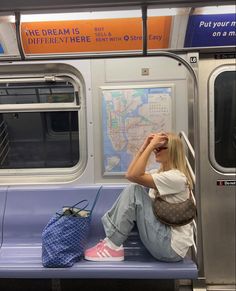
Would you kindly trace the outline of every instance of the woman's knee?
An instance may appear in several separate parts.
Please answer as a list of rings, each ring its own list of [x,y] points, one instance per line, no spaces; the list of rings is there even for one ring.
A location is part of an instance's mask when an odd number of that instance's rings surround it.
[[[129,200],[136,204],[137,205],[142,205],[142,209],[143,208],[145,204],[146,205],[150,203],[149,199],[150,199],[147,192],[146,188],[141,185],[133,183],[127,186],[128,187],[127,189]]]
[[[142,185],[134,183],[132,183],[130,184],[125,188],[132,192],[144,192],[145,190],[145,189]]]
[[[126,195],[128,192],[128,195],[132,197],[136,197],[141,195],[146,194],[146,192],[145,188],[141,185],[133,183],[126,186],[124,193],[125,191]]]

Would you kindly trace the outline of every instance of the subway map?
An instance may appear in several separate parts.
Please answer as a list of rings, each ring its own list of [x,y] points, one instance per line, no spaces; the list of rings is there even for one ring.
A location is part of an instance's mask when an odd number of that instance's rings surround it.
[[[104,174],[123,174],[127,169],[129,164],[146,137],[149,133],[161,131],[170,131],[172,128],[172,87],[152,87],[148,88],[102,89],[102,112],[103,134],[103,150]],[[150,159],[148,168],[158,167],[154,160],[154,159]]]

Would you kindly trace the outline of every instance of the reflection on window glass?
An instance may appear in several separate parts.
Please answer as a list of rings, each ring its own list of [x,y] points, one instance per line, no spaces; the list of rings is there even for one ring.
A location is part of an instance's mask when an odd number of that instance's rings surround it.
[[[30,168],[44,168],[71,167],[75,165],[79,162],[79,143],[78,120],[78,112],[74,111],[66,112],[28,112],[6,113],[0,114],[0,151],[0,168],[5,169]]]
[[[236,80],[235,82],[236,72],[234,71],[227,71],[218,75],[216,79],[215,78],[214,91],[215,101],[214,105],[215,109],[215,114],[214,118],[215,122],[215,158],[217,163],[221,166],[227,168],[232,168],[236,167]]]
[[[74,88],[72,84],[68,82],[64,82],[56,83],[52,82],[42,83],[34,82],[36,83],[0,83],[0,104],[20,104],[41,103],[45,103],[74,102]]]

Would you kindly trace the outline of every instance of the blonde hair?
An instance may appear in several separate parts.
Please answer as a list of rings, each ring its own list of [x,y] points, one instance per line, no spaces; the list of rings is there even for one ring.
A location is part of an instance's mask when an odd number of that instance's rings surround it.
[[[193,182],[186,163],[185,152],[184,147],[182,141],[179,136],[174,133],[167,133],[168,137],[168,141],[167,145],[168,147],[169,165],[171,169],[177,169],[184,174],[187,178],[187,182],[192,190],[193,186]],[[159,171],[163,171],[162,167]]]

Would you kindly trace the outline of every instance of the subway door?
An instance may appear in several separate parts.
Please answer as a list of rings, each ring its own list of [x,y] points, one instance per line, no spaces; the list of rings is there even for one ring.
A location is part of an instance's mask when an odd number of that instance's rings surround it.
[[[199,137],[200,177],[200,185],[203,245],[204,265],[206,280],[207,284],[222,285],[234,285],[236,272],[235,267],[235,207],[236,185],[235,186],[236,161],[236,82],[235,84],[236,64],[235,59],[218,59],[213,57],[209,59],[201,59],[199,63],[199,127],[200,133]]]

